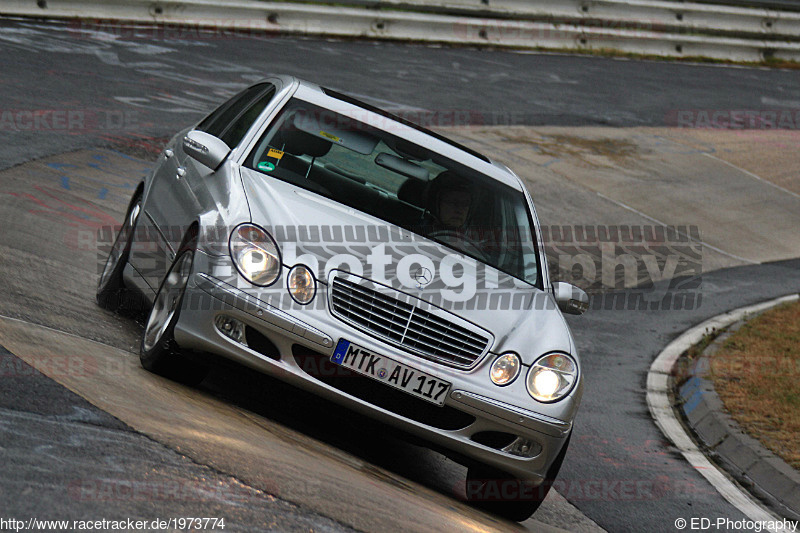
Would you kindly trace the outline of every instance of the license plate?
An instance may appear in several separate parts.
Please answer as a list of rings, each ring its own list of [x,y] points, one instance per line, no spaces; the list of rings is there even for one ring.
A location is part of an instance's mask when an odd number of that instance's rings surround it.
[[[403,391],[411,395],[440,406],[443,405],[451,384],[447,382],[367,349],[356,345],[346,340],[340,339],[331,358],[332,363],[345,367],[362,375],[366,376]]]

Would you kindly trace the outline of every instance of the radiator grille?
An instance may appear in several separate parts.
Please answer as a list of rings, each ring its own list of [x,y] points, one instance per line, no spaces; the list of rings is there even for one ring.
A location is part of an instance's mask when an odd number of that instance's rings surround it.
[[[333,313],[339,317],[368,333],[378,336],[415,354],[427,359],[467,369],[476,362],[488,347],[489,340],[486,336],[412,304],[397,299],[341,277],[334,277],[330,294]]]

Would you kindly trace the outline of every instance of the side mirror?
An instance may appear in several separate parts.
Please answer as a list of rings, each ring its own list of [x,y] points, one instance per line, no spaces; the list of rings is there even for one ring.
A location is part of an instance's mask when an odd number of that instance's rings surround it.
[[[561,311],[568,314],[579,315],[583,314],[589,308],[589,298],[585,291],[573,285],[563,282],[554,282],[552,285],[556,303]]]
[[[204,132],[196,130],[192,130],[184,137],[183,146],[185,153],[200,163],[213,170],[217,170],[229,153],[230,149],[225,142],[214,136]]]

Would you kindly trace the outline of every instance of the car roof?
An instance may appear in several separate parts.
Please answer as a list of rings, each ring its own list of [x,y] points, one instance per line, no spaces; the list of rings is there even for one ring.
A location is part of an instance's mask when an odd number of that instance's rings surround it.
[[[302,100],[331,109],[343,115],[369,124],[385,131],[390,127],[392,134],[419,145],[423,146],[476,170],[508,186],[520,191],[525,191],[520,178],[504,165],[496,163],[489,158],[438,133],[429,130],[417,124],[353,97],[292,76],[281,75],[277,77],[286,85],[295,85],[294,96]]]

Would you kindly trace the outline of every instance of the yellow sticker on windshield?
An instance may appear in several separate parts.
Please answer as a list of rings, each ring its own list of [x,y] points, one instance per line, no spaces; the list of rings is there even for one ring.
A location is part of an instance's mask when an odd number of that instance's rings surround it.
[[[328,133],[324,131],[319,131],[319,135],[328,139],[334,142],[340,143],[341,139],[338,137],[332,134]]]
[[[284,153],[283,151],[271,148],[270,148],[268,152],[267,157],[274,158],[279,160],[283,157]]]

